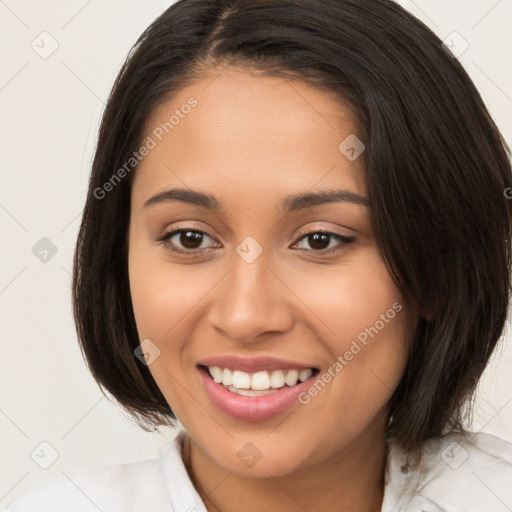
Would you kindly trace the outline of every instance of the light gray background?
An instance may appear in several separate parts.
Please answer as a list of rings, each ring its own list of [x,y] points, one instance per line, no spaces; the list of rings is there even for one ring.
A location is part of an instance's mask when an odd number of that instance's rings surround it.
[[[98,0],[46,1],[0,0],[0,36],[2,64],[0,68],[0,141],[1,159],[0,226],[2,237],[0,260],[1,357],[0,366],[0,507],[34,484],[55,474],[110,463],[131,461],[156,455],[174,434],[148,434],[132,425],[123,413],[105,399],[86,368],[79,351],[71,313],[70,290],[73,248],[84,201],[99,119],[115,76],[135,38],[173,1],[149,0],[144,1]],[[464,50],[465,40],[469,46],[459,58],[477,85],[509,144],[512,140],[512,85],[511,48],[512,0],[402,0],[403,5],[431,27],[443,39],[454,42],[456,51]],[[512,349],[507,328],[506,339],[481,383],[472,430],[482,429],[512,440]],[[35,245],[45,236],[57,247],[57,253],[43,262],[32,252]],[[45,59],[39,55],[50,50],[52,44],[58,44],[56,51]],[[46,470],[40,466],[51,462],[53,450],[59,456]]]

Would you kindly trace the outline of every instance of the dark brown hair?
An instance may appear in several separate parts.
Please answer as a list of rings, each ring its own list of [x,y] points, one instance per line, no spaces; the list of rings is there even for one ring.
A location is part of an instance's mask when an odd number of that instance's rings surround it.
[[[503,192],[512,185],[509,150],[467,73],[431,30],[391,0],[180,0],[171,6],[143,32],[120,70],[103,114],[74,260],[73,281],[74,313],[81,349],[94,377],[147,431],[176,419],[147,368],[133,354],[139,343],[130,296],[127,263],[131,184],[136,168],[103,197],[97,193],[140,145],[147,120],[156,107],[207,70],[223,64],[241,66],[277,76],[294,78],[314,86],[326,88],[348,101],[358,116],[366,150],[363,154],[373,230],[383,256],[417,322],[408,364],[390,403],[388,437],[394,436],[407,452],[417,451],[428,438],[464,428],[463,422],[471,408],[476,385],[503,331],[509,299],[511,258],[510,250],[511,204]]]

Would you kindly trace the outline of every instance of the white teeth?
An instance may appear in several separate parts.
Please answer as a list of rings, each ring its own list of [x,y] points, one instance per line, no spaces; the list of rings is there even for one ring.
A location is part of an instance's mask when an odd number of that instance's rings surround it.
[[[262,390],[242,389],[235,388],[234,386],[229,386],[227,389],[232,392],[242,395],[247,396],[262,396],[273,393],[277,392],[277,390],[271,389]]]
[[[232,385],[239,389],[251,389],[251,378],[250,374],[241,371],[235,370],[232,374]]]
[[[302,383],[303,382],[309,378],[312,374],[313,373],[311,369],[304,369],[306,370],[301,370],[299,374],[299,379]]]
[[[286,375],[285,378],[285,382],[288,386],[292,386],[296,384],[298,379],[299,374],[298,370],[289,370]]]
[[[223,374],[222,370],[218,367],[214,366],[215,367],[209,367],[209,372],[212,377],[216,383],[218,383],[222,382],[222,374]]]
[[[222,381],[223,385],[227,386],[232,385],[232,371],[229,369],[224,369],[223,372],[222,377]]]
[[[280,388],[284,386],[285,384],[285,375],[283,371],[281,370],[276,370],[272,372],[270,379],[270,386],[273,388]]]
[[[270,379],[269,375],[267,371],[260,371],[252,374],[251,381],[251,389],[256,390],[264,390],[270,388]]]
[[[237,392],[243,390],[249,390],[238,393],[248,396],[258,396],[265,393],[259,393],[255,394],[251,391],[270,391],[281,388],[285,386],[293,386],[310,378],[313,372],[313,369],[301,369],[303,370],[292,369],[287,371],[279,370],[275,370],[271,372],[265,371],[261,371],[251,374],[237,370],[223,369],[217,366],[207,367],[210,374],[215,382],[220,383],[232,391]]]

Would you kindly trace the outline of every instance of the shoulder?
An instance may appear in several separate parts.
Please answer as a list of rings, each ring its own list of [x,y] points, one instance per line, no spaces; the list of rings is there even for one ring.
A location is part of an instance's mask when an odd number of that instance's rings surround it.
[[[442,437],[432,438],[426,442],[422,451],[421,466],[415,471],[408,472],[401,469],[406,456],[396,447],[392,448],[388,479],[393,491],[401,487],[407,488],[403,512],[411,510],[456,512],[463,510],[467,512],[510,512],[512,508],[512,442],[506,440],[491,434],[479,432],[455,432]]]
[[[159,467],[159,457],[148,459],[130,463],[114,464],[78,471],[53,476],[46,481],[38,484],[24,492],[9,505],[3,512],[71,512],[77,511],[84,512],[96,512],[100,510],[111,512],[124,512],[145,510],[149,508],[156,510],[168,510],[169,502]],[[150,482],[151,486],[144,486],[144,482]]]

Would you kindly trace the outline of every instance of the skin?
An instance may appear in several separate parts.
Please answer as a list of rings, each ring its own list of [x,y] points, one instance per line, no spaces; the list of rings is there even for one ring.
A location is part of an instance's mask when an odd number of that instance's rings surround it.
[[[160,107],[147,122],[146,136],[192,96],[199,103],[140,163],[133,181],[129,238],[129,275],[133,306],[140,339],[150,338],[161,352],[148,368],[188,435],[184,456],[187,469],[209,511],[380,511],[383,496],[387,404],[405,369],[408,351],[408,324],[405,306],[376,244],[368,206],[340,201],[283,214],[278,206],[287,195],[340,187],[366,197],[363,158],[350,162],[337,147],[349,134],[359,134],[357,119],[347,104],[323,89],[264,75],[253,70],[232,67],[208,73]],[[326,372],[365,328],[372,326],[395,302],[404,306],[307,405],[297,403],[292,409],[271,419],[253,423],[229,418],[210,401],[197,374],[196,364],[205,357],[228,354],[269,355],[303,363]],[[153,195],[173,187],[188,188],[211,194],[223,205],[219,212],[177,201],[142,206]],[[178,234],[171,239],[178,248],[199,253],[199,257],[180,257],[156,239],[177,228],[205,231],[202,241],[184,247]],[[250,235],[264,250],[251,265],[238,255],[236,247]],[[331,237],[320,249],[305,235],[321,229],[356,239],[345,245]],[[250,468],[236,456],[248,441],[258,448],[262,458]],[[322,247],[341,249],[327,255]]]

